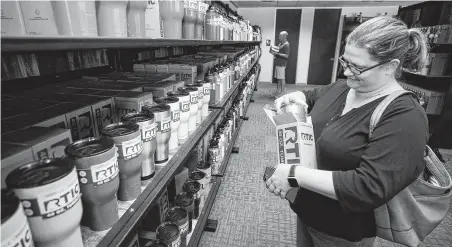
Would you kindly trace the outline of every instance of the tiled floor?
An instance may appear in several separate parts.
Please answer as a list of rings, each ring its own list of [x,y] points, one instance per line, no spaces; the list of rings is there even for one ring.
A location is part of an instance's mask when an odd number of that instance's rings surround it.
[[[265,104],[271,103],[270,90],[275,90],[275,86],[270,84],[259,84],[259,89],[253,96],[255,102],[250,105],[248,112],[249,120],[242,125],[236,146],[240,147],[240,154],[232,154],[221,185],[209,218],[218,220],[218,227],[216,233],[204,232],[199,247],[271,247],[296,246],[296,216],[289,207],[288,203],[268,193],[262,181],[263,172],[265,167],[277,163],[275,152],[276,148],[276,138],[271,124],[262,110]],[[424,241],[423,247],[452,247],[452,208],[443,223]],[[452,150],[441,150],[446,160],[446,166],[452,174]],[[374,246],[379,247],[391,247],[399,246],[379,239]],[[301,87],[293,86],[288,87],[289,92]]]

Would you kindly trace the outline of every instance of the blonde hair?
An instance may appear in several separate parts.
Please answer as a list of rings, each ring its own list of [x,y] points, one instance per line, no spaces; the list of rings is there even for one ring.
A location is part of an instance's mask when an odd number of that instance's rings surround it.
[[[348,45],[355,45],[361,48],[365,48],[372,57],[379,62],[382,62],[394,59],[399,59],[401,62],[400,66],[416,71],[422,69],[427,58],[428,49],[427,40],[424,34],[418,29],[408,29],[405,23],[400,20],[386,16],[381,16],[370,19],[359,26],[345,39]]]

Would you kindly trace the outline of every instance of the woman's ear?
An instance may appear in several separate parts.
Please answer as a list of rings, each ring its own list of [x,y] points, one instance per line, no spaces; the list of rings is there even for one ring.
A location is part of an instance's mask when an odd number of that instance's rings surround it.
[[[389,62],[388,63],[386,67],[386,74],[390,74],[394,73],[397,69],[400,63],[400,60],[398,59],[394,59]]]

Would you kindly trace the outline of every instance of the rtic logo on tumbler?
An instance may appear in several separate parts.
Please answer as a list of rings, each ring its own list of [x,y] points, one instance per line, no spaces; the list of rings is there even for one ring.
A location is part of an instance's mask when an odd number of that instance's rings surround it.
[[[195,11],[199,10],[198,9],[198,4],[196,0],[189,0],[189,6],[190,10]]]
[[[180,121],[180,111],[172,111],[172,120],[173,122],[177,122]]]
[[[180,247],[181,245],[181,239],[180,234],[177,239],[173,242],[172,242],[170,246],[173,247]]]
[[[156,123],[152,123],[154,124],[146,125],[146,126],[142,128],[142,138],[143,142],[148,142],[154,140],[156,137],[157,129],[157,125]]]
[[[198,91],[198,99],[202,99],[204,96],[203,90],[204,92],[203,88],[200,88]]]
[[[301,164],[300,153],[298,135],[298,131],[296,126],[291,126],[293,127],[289,127],[282,129],[278,129],[279,156],[280,163],[285,165],[287,157],[287,164]]]
[[[128,160],[136,157],[141,154],[142,150],[142,145],[141,136],[139,136],[134,139],[129,141],[127,141],[122,143],[122,147],[121,152],[122,150],[122,157],[125,159],[123,160]]]
[[[25,221],[23,225],[18,231],[14,233],[10,236],[2,236],[2,240],[1,245],[3,247],[34,247],[34,244],[32,239],[32,235],[27,221]]]
[[[171,118],[168,118],[162,121],[160,121],[159,127],[159,131],[161,131],[163,133],[169,132],[171,129]]]
[[[190,109],[190,102],[188,101],[186,102],[181,102],[181,111],[184,112],[188,112]]]
[[[198,96],[196,95],[190,95],[190,100],[191,104],[198,104]]]
[[[205,87],[204,89],[204,93],[202,94],[206,95],[210,95],[210,85],[209,87]]]
[[[95,186],[101,185],[107,183],[116,178],[119,173],[119,168],[118,163],[116,155],[115,157],[106,162],[98,165],[94,165],[90,167],[91,180],[87,173],[88,170],[78,170],[79,180],[81,184],[88,184],[86,183],[97,185]]]
[[[78,201],[81,195],[80,190],[78,179],[74,172],[74,177],[71,182],[67,187],[57,188],[50,192],[37,195],[37,199],[28,199],[22,200],[22,204],[25,212],[28,217],[42,216],[45,219],[51,218],[62,214],[74,206]]]
[[[189,221],[188,223],[188,221],[185,223],[181,226],[180,225],[180,229],[181,235],[182,235],[188,232]]]

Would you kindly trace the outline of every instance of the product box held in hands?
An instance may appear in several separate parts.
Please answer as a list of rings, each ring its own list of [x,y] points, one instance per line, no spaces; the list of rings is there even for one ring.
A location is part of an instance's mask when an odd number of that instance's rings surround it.
[[[317,169],[316,151],[313,127],[309,120],[310,118],[297,113],[289,112],[277,115],[275,111],[263,108],[270,118],[276,128],[278,162],[278,164],[299,165],[315,169]]]

